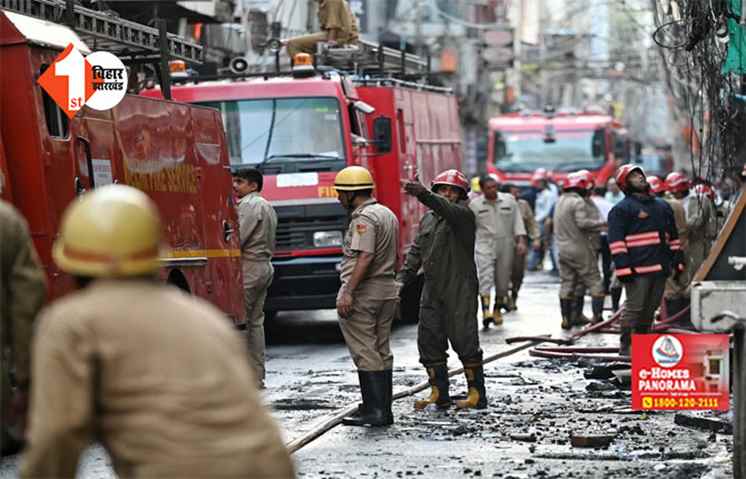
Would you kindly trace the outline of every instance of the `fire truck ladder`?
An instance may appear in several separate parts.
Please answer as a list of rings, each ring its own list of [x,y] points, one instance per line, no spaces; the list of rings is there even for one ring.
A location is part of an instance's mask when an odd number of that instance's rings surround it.
[[[319,45],[320,50],[317,56],[317,63],[343,71],[353,72],[358,75],[366,75],[373,74],[382,75],[388,73],[404,76],[413,76],[426,74],[430,73],[430,60],[424,60],[418,56],[363,40],[360,40],[356,45],[333,48],[326,48],[323,44]]]
[[[103,50],[114,54],[127,63],[154,63],[159,74],[164,95],[170,96],[169,74],[168,63],[170,59],[176,59],[195,64],[203,63],[203,47],[166,31],[166,20],[159,20],[159,29],[127,20],[107,12],[93,10],[83,7],[72,0],[0,0],[0,8],[38,19],[66,25],[75,31],[85,43],[95,50]]]

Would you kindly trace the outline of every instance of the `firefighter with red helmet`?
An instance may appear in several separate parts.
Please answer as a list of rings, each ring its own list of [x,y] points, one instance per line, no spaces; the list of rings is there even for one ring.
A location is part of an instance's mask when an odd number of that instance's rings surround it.
[[[632,333],[648,333],[653,322],[654,314],[661,302],[667,277],[674,271],[677,276],[685,269],[680,249],[681,245],[672,209],[665,201],[650,195],[650,188],[643,169],[635,165],[624,165],[617,171],[616,182],[625,194],[625,198],[613,207],[609,215],[609,240],[617,277],[624,285],[626,297],[620,340],[620,354],[629,357]]]
[[[405,191],[430,209],[422,218],[417,236],[407,255],[404,265],[398,276],[403,288],[414,282],[419,271],[424,271],[424,285],[421,298],[418,332],[418,346],[421,362],[427,371],[431,388],[430,398],[415,402],[416,409],[423,409],[432,403],[442,408],[451,405],[447,364],[447,351],[449,342],[463,363],[468,386],[468,398],[456,402],[458,408],[485,408],[487,404],[482,363],[482,351],[480,347],[476,320],[478,285],[477,273],[474,259],[476,223],[475,216],[466,201],[469,185],[465,176],[457,170],[448,170],[437,175],[432,182],[430,191],[416,179],[401,182]]]
[[[604,295],[602,276],[599,271],[597,258],[598,250],[595,250],[588,238],[599,233],[606,223],[598,212],[597,216],[589,214],[589,207],[584,198],[589,193],[589,180],[581,171],[568,175],[563,192],[556,206],[553,219],[555,239],[559,248],[560,278],[560,305],[562,317],[562,328],[566,329],[584,324],[576,295],[586,289],[591,291],[594,320],[600,320],[603,311]]]
[[[682,203],[667,191],[667,183],[656,176],[652,176],[647,178],[651,193],[667,202],[672,209],[680,243],[680,249],[684,258],[684,265],[688,262],[687,254],[688,242],[688,229],[686,219],[686,214]],[[689,301],[688,295],[689,281],[688,271],[684,271],[674,277],[673,275],[667,278],[664,293],[664,302],[667,316],[670,317],[680,312],[688,305]]]
[[[688,262],[689,274],[693,275],[705,260],[709,252],[711,245],[717,234],[717,220],[714,202],[707,198],[706,194],[698,193],[691,187],[691,183],[688,177],[682,173],[674,172],[668,175],[666,179],[668,190],[674,197],[682,202],[685,211],[688,231]]]
[[[659,198],[664,198],[666,191],[666,186],[664,182],[660,178],[656,176],[650,176],[646,178],[650,188],[650,193]]]

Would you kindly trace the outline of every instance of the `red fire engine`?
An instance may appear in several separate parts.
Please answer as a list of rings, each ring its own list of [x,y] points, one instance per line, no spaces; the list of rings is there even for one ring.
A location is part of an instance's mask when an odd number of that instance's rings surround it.
[[[136,24],[70,3],[72,28],[52,23],[67,6],[63,1],[2,2],[0,13],[0,97],[0,165],[5,182],[4,198],[12,202],[28,220],[34,242],[47,271],[52,299],[72,289],[72,279],[60,271],[51,260],[51,246],[57,235],[62,213],[69,203],[89,189],[112,183],[130,184],[146,192],[157,203],[164,222],[165,243],[162,274],[164,279],[214,303],[238,323],[243,322],[244,314],[236,216],[232,201],[227,149],[220,114],[213,109],[129,95],[112,110],[98,111],[85,108],[71,121],[35,81],[70,42],[84,52],[96,42],[101,48],[121,56],[138,51],[135,44],[139,40],[144,55],[159,55],[157,29]],[[161,44],[175,57],[187,61],[198,60],[202,49],[171,35]],[[125,27],[131,35],[124,41],[121,33]]]
[[[223,115],[233,167],[255,166],[265,174],[263,195],[272,203],[278,215],[277,244],[273,261],[275,276],[266,301],[266,308],[270,316],[277,311],[334,308],[340,282],[337,268],[341,259],[341,246],[348,214],[338,203],[333,185],[336,172],[348,165],[360,164],[370,169],[376,181],[376,197],[398,215],[401,228],[401,257],[414,237],[422,210],[416,201],[402,193],[399,180],[418,173],[422,182],[429,182],[441,169],[460,168],[462,159],[460,130],[456,99],[448,90],[393,79],[358,81],[332,68],[315,68],[296,62],[296,70],[292,73],[235,76],[233,81],[208,81],[173,87],[172,94],[176,100],[216,107]],[[424,68],[425,63],[409,55],[401,57],[398,51],[393,61],[406,67]],[[146,95],[159,96],[160,92],[151,89]],[[361,49],[373,48],[363,42]],[[390,62],[391,51],[384,52]]]
[[[492,118],[489,123],[488,154],[487,164],[489,172],[504,180],[521,185],[528,185],[535,169],[544,168],[556,179],[564,178],[568,173],[582,169],[587,169],[594,173],[597,184],[604,184],[620,164],[629,161],[630,147],[621,123],[609,116],[595,113],[554,113],[551,108],[542,113],[511,113]]]

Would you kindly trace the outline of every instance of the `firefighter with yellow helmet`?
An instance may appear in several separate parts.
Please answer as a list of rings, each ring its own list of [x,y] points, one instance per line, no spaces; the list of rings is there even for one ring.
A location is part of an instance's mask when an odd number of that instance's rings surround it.
[[[386,426],[394,423],[391,409],[393,356],[390,347],[391,326],[397,310],[398,286],[395,280],[399,227],[398,220],[392,211],[377,202],[372,194],[375,185],[369,170],[359,166],[350,166],[340,171],[335,178],[335,186],[340,202],[350,213],[350,220],[343,244],[343,257],[340,267],[342,284],[337,297],[337,310],[341,329],[358,373],[363,403],[356,413],[343,419],[343,424],[361,426]]]
[[[222,313],[204,301],[158,281],[161,224],[157,208],[143,192],[124,185],[108,185],[81,196],[64,213],[60,235],[53,248],[53,259],[61,270],[73,276],[79,290],[53,304],[42,312],[33,345],[29,444],[21,468],[21,477],[74,477],[81,453],[94,438],[106,445],[117,476],[170,477],[246,476],[268,478],[294,478],[293,466],[273,420],[263,408],[247,361],[244,342]],[[141,438],[147,438],[147,447],[143,447]]]

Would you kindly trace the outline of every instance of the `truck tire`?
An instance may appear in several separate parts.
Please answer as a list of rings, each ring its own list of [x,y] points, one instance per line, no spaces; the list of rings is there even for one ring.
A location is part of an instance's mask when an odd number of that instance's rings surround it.
[[[746,332],[741,324],[734,329],[734,400],[733,408],[734,414],[733,454],[733,475],[734,479],[746,479],[746,361]]]
[[[399,314],[400,322],[406,324],[416,324],[419,320],[420,299],[424,282],[424,275],[419,275],[413,282],[402,289],[400,295]]]

